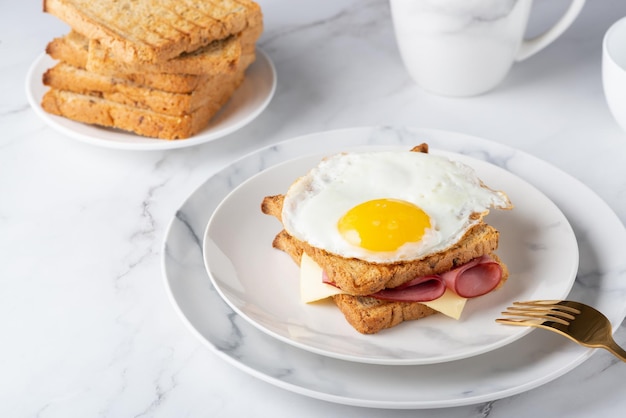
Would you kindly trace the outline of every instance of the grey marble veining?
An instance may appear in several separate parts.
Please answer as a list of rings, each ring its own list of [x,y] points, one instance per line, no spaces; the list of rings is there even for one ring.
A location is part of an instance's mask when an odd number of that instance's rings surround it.
[[[339,145],[404,144],[415,127],[458,132],[485,139],[479,146],[461,141],[435,145],[488,162],[524,177],[554,199],[574,227],[580,254],[580,266],[571,296],[606,307],[608,315],[623,315],[625,295],[623,261],[623,247],[613,247],[596,226],[603,221],[626,222],[626,186],[623,160],[626,153],[626,136],[609,114],[600,84],[600,49],[602,33],[619,17],[626,15],[626,4],[588,2],[578,20],[559,40],[531,60],[515,66],[496,92],[470,99],[450,99],[429,94],[410,81],[397,50],[387,0],[344,0],[329,2],[261,0],[266,26],[260,44],[276,65],[278,82],[275,98],[254,122],[223,139],[193,148],[145,153],[106,149],[80,143],[48,127],[28,106],[24,90],[26,71],[52,38],[65,33],[68,27],[43,12],[38,2],[20,2],[8,13],[0,13],[0,127],[0,313],[3,338],[0,347],[0,417],[76,417],[95,416],[210,417],[259,416],[434,417],[621,416],[626,403],[623,393],[625,366],[603,350],[589,351],[557,336],[533,332],[523,339],[535,349],[521,356],[513,344],[484,359],[480,356],[464,368],[471,373],[449,386],[441,375],[457,372],[458,363],[397,368],[389,387],[398,389],[391,395],[370,382],[378,372],[385,377],[389,366],[360,366],[279,344],[231,311],[208,281],[201,258],[201,242],[211,209],[230,188],[257,172],[280,162],[287,157],[288,139],[321,131],[379,125],[370,139],[344,137]],[[518,394],[505,392],[519,375],[510,373],[511,367],[532,375],[551,362],[574,368],[565,374],[539,377],[538,386]],[[374,406],[395,399],[416,399],[427,389],[435,403],[452,396],[470,403],[459,407],[412,410],[404,403],[387,410]],[[199,292],[189,294],[184,315],[173,301],[163,277],[168,268],[181,273],[181,289],[197,280]],[[546,27],[561,10],[557,2],[535,2],[531,31]],[[584,187],[563,191],[564,178],[557,174],[546,179],[543,163],[528,167],[526,154],[579,180]],[[302,139],[296,153],[306,155],[322,152],[322,144]],[[617,329],[616,340],[626,347],[626,331],[623,322]],[[245,166],[230,165],[248,154]],[[165,241],[173,233],[181,247]],[[430,384],[415,378],[430,373]],[[614,215],[606,216],[605,203]],[[251,154],[269,145],[262,154]]]
[[[371,384],[361,373],[377,376],[376,380],[385,379],[385,386],[391,387],[395,397],[402,398],[401,389],[416,392],[429,390],[433,404],[451,397],[461,403],[493,397],[500,391],[519,391],[517,384],[485,376],[497,375],[501,372],[511,377],[517,374],[532,373],[528,360],[534,358],[537,363],[536,377],[528,380],[543,379],[542,373],[558,373],[559,366],[547,372],[540,365],[548,360],[553,349],[563,353],[561,361],[575,365],[587,358],[590,352],[567,343],[561,338],[534,333],[520,342],[476,358],[443,364],[390,369],[382,366],[360,364],[327,358],[287,346],[274,340],[231,313],[216,293],[207,291],[205,296],[214,299],[211,304],[201,303],[206,307],[218,306],[224,311],[220,317],[209,313],[200,316],[195,310],[203,310],[201,306],[188,306],[187,318],[198,327],[210,326],[202,335],[237,366],[261,372],[268,381],[296,392],[305,391],[318,398],[327,399],[337,396],[340,403],[354,402],[361,405],[387,405],[381,388]],[[317,144],[328,147],[369,146],[405,146],[423,138],[429,138],[435,147],[478,156],[493,162],[524,159],[541,167],[541,163],[522,153],[494,146],[488,142],[461,136],[449,139],[435,131],[423,133],[402,128],[385,127],[368,131],[338,131],[327,136],[334,139]],[[597,287],[597,292],[578,292],[581,300],[597,305],[603,297],[608,312],[621,318],[622,306],[614,301],[621,301],[626,290],[622,283],[622,267],[611,258],[611,273],[607,272],[603,275],[605,282]],[[237,182],[218,174],[208,180],[185,205],[185,209],[207,221],[211,211],[200,212],[199,207],[206,209],[215,207]],[[259,154],[250,156],[233,164],[225,172],[237,173],[244,172],[253,167],[258,171],[269,167],[258,165],[259,157],[281,155],[283,160],[298,155],[307,144],[304,137],[268,148]],[[178,300],[187,292],[175,282],[180,277],[208,287],[207,275],[194,263],[168,263],[166,253],[166,274],[173,279],[173,293]],[[430,379],[422,383],[414,377],[419,371],[431,375],[443,375],[450,373],[456,376],[457,385],[447,382],[440,388]],[[329,379],[309,372],[320,368],[310,364],[323,361],[329,369],[326,373],[340,373]],[[175,242],[177,246],[192,245],[190,249],[198,258],[196,238]],[[203,190],[223,190],[207,201]],[[544,166],[544,174],[560,176],[564,174]],[[576,204],[564,203],[564,208],[576,214]],[[526,352],[519,347],[544,346]],[[593,246],[598,248],[598,236],[591,238]],[[462,367],[465,373],[453,372],[455,367]],[[223,336],[213,334],[215,329],[223,330]],[[607,279],[616,285],[616,290],[607,285]],[[361,387],[357,390],[353,379],[358,379]],[[621,242],[615,241],[606,245],[621,246]],[[510,372],[517,367],[528,372]],[[397,372],[401,369],[406,370],[406,376]],[[335,384],[329,385],[327,380],[332,380]],[[577,232],[578,224],[572,224]],[[584,240],[580,246],[585,250]]]

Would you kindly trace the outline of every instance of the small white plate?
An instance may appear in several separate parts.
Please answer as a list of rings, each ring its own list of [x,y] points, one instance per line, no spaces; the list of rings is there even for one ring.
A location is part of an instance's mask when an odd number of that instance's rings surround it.
[[[338,152],[348,148],[367,144],[409,147],[421,142],[428,142],[435,148],[463,154],[498,165],[535,186],[562,210],[577,235],[580,254],[579,275],[568,297],[594,306],[606,315],[616,329],[626,316],[626,266],[623,253],[626,243],[626,232],[619,218],[601,198],[578,180],[540,159],[521,151],[490,141],[464,134],[436,130],[384,127],[366,127],[317,133],[270,146],[251,153],[214,174],[185,200],[172,218],[163,242],[162,259],[165,285],[174,309],[193,335],[216,355],[248,374],[276,386],[296,393],[331,402],[375,408],[409,409],[453,407],[487,402],[528,391],[558,378],[590,358],[595,350],[579,346],[555,334],[538,330],[500,349],[467,359],[430,365],[400,366],[373,365],[334,359],[294,347],[268,335],[239,316],[223,300],[212,284],[204,268],[201,239],[210,217],[220,203],[234,188],[261,171],[284,161],[321,151]]]
[[[257,57],[254,63],[247,69],[244,81],[226,104],[214,117],[206,128],[191,138],[178,140],[167,140],[144,137],[125,131],[85,124],[47,113],[41,106],[41,100],[48,88],[42,82],[42,75],[57,62],[45,54],[40,55],[30,67],[26,80],[26,91],[29,103],[37,114],[52,128],[68,136],[83,142],[104,147],[129,150],[166,150],[194,146],[215,140],[231,133],[243,127],[260,115],[270,102],[276,89],[276,73],[274,65],[268,55],[257,48]]]
[[[501,289],[486,296],[468,300],[460,321],[441,315],[435,315],[416,321],[410,321],[373,335],[362,335],[352,328],[331,300],[308,305],[300,301],[298,268],[288,255],[271,247],[272,239],[282,228],[277,219],[261,214],[260,204],[264,196],[284,193],[292,182],[318,163],[327,153],[298,158],[272,167],[246,181],[229,194],[217,208],[206,227],[203,249],[205,265],[215,287],[231,308],[261,330],[283,341],[312,352],[345,360],[376,364],[399,365],[433,364],[465,358],[490,351],[517,340],[532,329],[524,327],[505,327],[495,322],[501,311],[516,300],[561,299],[568,294],[573,284],[578,266],[578,248],[573,231],[564,215],[548,198],[528,183],[500,167],[466,156],[431,149],[430,153],[442,155],[473,167],[484,182],[491,187],[506,192],[515,206],[512,211],[492,210],[485,220],[500,231],[500,245],[498,253],[510,269],[510,278]],[[382,149],[369,147],[357,150]]]

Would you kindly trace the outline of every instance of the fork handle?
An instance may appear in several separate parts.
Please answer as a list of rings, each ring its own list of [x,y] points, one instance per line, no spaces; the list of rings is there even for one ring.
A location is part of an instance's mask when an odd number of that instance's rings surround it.
[[[606,349],[617,357],[624,362],[626,362],[626,350],[619,346],[615,341],[611,341],[606,345]]]

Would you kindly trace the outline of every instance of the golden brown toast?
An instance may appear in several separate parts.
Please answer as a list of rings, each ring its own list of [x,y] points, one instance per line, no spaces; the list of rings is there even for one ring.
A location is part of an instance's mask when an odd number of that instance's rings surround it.
[[[122,79],[131,83],[174,93],[190,93],[198,88],[208,82],[212,74],[195,75],[189,74],[140,73],[112,73],[107,75],[118,79]],[[54,59],[85,70],[87,65],[89,46],[89,39],[72,30],[66,36],[55,38],[49,42],[46,48],[46,53]]]
[[[49,113],[60,116],[80,122],[121,129],[148,137],[172,140],[188,138],[199,132],[206,127],[211,119],[228,100],[228,96],[221,102],[208,102],[189,114],[178,116],[173,116],[134,106],[116,102],[90,95],[86,95],[52,88],[45,93],[42,100],[42,108]],[[238,86],[235,82],[231,87],[233,92]]]
[[[373,334],[385,329],[393,327],[405,321],[415,320],[438,313],[438,311],[418,302],[407,302],[385,301],[366,296],[356,296],[343,294],[333,296],[333,300],[343,314],[347,321],[359,332],[365,334]],[[490,258],[499,263],[502,268],[502,277],[498,288],[504,284],[510,275],[507,267],[499,258],[496,254],[489,254]]]
[[[211,77],[195,90],[189,93],[174,93],[138,85],[126,79],[106,76],[81,69],[62,62],[47,70],[43,76],[43,84],[58,90],[62,90],[99,97],[110,101],[137,107],[175,116],[191,114],[195,110],[209,102],[223,103],[225,99],[233,92],[232,84],[239,85],[249,64],[254,61],[254,54],[249,54],[242,57],[235,72],[230,74],[222,74]]]
[[[372,297],[340,294],[333,296],[333,300],[343,314],[349,324],[359,332],[363,334],[374,334],[382,330],[396,326],[405,321],[416,320],[438,313],[437,311],[425,305],[416,302],[412,303],[408,302],[391,302],[379,300]]]
[[[333,300],[349,323],[359,332],[365,334],[373,334],[385,329],[393,327],[405,321],[416,320],[439,312],[419,302],[384,301],[366,295],[340,294],[332,296]],[[288,253],[296,264],[300,265],[301,256],[304,251],[302,243],[289,235],[283,230],[278,236],[288,236],[290,243],[284,247],[280,246],[276,247]],[[504,284],[510,275],[507,267],[496,254],[488,252],[479,255],[487,255],[502,266],[502,277],[498,288]],[[378,271],[377,266],[373,266],[371,271],[385,273],[384,269]],[[455,251],[450,252],[446,251],[446,256],[453,256]],[[418,263],[413,263],[416,270],[421,270]],[[307,255],[311,256],[310,252],[306,251]]]
[[[184,53],[194,51],[213,41],[226,38],[239,33],[249,26],[255,26],[263,19],[259,5],[249,0],[213,0],[209,1],[177,0],[118,0],[114,2],[91,0],[44,0],[43,7],[44,11],[58,17],[78,32],[90,39],[96,40],[111,51],[118,60],[128,62],[140,62],[158,63],[167,61]]]
[[[81,68],[86,68],[89,48],[89,39],[74,31],[70,30],[70,32],[63,36],[55,38],[47,44],[45,52],[52,58],[56,60],[65,62],[73,66]]]
[[[88,57],[86,67],[90,71],[106,74],[133,73],[198,74],[215,74],[231,72],[235,70],[242,52],[241,44],[238,37],[234,35],[227,38],[215,41],[191,52],[180,55],[175,58],[162,63],[125,62],[118,59],[109,49],[102,47],[99,41],[93,39],[89,41]]]
[[[416,320],[439,312],[419,302],[384,301],[369,296],[365,296],[376,292],[371,292],[364,294],[342,294],[333,296],[333,300],[350,324],[359,332],[365,334],[374,334],[384,329],[393,327],[405,321]],[[290,236],[284,230],[279,233],[274,241],[274,246],[290,255],[296,264],[300,265],[301,256],[303,252],[312,257],[311,253],[303,248],[308,247],[300,241]],[[502,277],[498,288],[509,278],[509,272],[507,267],[497,255],[491,252],[485,252],[478,255],[487,255],[502,266]],[[381,280],[376,282],[381,283],[384,276],[389,271],[379,265],[369,265],[363,261],[358,269],[369,269],[366,274],[375,273],[380,273]],[[417,273],[410,278],[436,273],[427,273],[430,269],[427,259],[422,262],[410,263]],[[451,249],[440,255],[445,258],[452,257],[458,254],[457,250]],[[480,240],[479,235],[475,235],[470,240]],[[339,267],[343,265],[342,261],[336,261]],[[343,291],[351,292],[343,287],[339,286]],[[481,224],[492,229],[489,225]],[[447,269],[438,273],[451,270]]]

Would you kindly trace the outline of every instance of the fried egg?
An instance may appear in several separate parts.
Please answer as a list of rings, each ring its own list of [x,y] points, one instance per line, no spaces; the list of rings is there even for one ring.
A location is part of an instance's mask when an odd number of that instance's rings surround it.
[[[480,223],[490,208],[510,208],[511,204],[505,193],[493,190],[484,185],[471,167],[444,157],[425,153],[402,151],[382,151],[380,152],[344,153],[327,157],[305,175],[294,182],[285,195],[282,212],[282,221],[286,231],[292,236],[313,246],[346,258],[357,258],[368,262],[383,263],[417,260],[452,247],[475,224]]]

